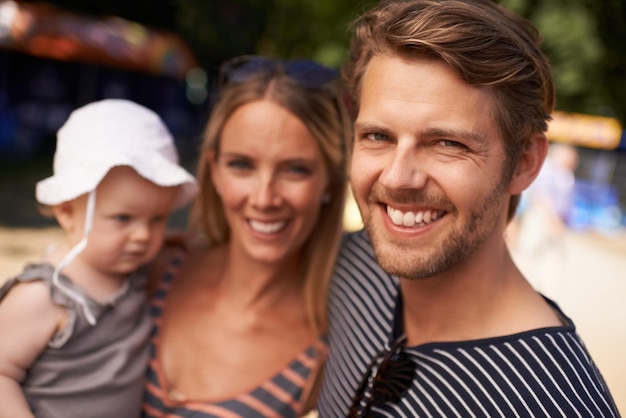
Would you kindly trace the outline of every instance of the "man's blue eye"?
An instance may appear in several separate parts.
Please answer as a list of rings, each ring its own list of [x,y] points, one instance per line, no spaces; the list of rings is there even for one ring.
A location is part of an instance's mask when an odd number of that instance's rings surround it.
[[[439,143],[446,147],[465,147],[464,145],[456,141],[450,140],[440,140]]]

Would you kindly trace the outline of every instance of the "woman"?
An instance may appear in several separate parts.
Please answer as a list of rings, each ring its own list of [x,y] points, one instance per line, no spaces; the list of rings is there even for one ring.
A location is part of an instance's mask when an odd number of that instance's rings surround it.
[[[198,178],[201,190],[191,212],[191,230],[201,232],[200,241],[187,252],[168,250],[155,270],[159,282],[153,305],[155,323],[144,405],[145,416],[240,416],[296,417],[310,410],[315,400],[316,386],[326,352],[326,293],[342,232],[342,218],[346,189],[346,164],[350,125],[345,116],[335,71],[310,61],[279,62],[259,57],[241,57],[222,65],[219,95],[207,127],[198,166]]]

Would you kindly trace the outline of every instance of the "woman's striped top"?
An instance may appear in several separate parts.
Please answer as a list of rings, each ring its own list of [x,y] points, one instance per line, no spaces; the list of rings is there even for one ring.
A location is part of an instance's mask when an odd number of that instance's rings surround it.
[[[158,353],[160,342],[160,328],[169,290],[182,261],[182,255],[173,260],[168,271],[159,285],[150,303],[153,326],[150,342],[150,355],[146,378],[142,416],[176,418],[188,417],[201,418],[228,418],[297,417],[302,415],[304,389],[311,386],[311,380],[316,378],[315,373],[325,359],[327,351],[326,343],[321,340],[313,344],[289,363],[284,369],[255,389],[231,399],[218,402],[186,401],[169,392],[158,359]]]
[[[460,342],[426,344],[404,348],[416,367],[412,383],[399,401],[392,403],[375,403],[369,416],[384,417],[619,417],[618,412],[606,385],[570,320],[570,325],[540,329],[502,337]],[[320,418],[346,417],[357,388],[372,361],[391,341],[398,290],[398,279],[384,273],[376,263],[366,234],[361,231],[345,238],[331,286],[330,307],[329,357],[326,364],[321,396],[318,405]]]

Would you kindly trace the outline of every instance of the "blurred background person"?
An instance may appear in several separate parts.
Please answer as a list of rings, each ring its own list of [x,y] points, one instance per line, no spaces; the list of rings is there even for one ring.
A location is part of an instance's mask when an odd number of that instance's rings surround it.
[[[540,290],[549,292],[549,285],[561,275],[563,264],[567,262],[565,237],[574,206],[575,186],[575,173],[579,160],[578,152],[575,147],[567,144],[552,143],[547,157],[538,176],[532,184],[522,195],[518,214],[508,229],[508,239],[512,249],[530,270],[529,275]]]

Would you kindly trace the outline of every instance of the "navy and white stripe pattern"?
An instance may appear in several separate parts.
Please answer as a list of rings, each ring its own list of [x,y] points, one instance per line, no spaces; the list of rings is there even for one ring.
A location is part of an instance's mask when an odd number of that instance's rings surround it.
[[[383,417],[620,417],[606,385],[574,327],[574,325],[540,329],[509,336],[456,343],[433,343],[404,348],[416,365],[415,377],[410,388],[400,401],[393,403],[374,403],[370,416]],[[320,418],[346,417],[357,388],[373,358],[384,349],[392,334],[396,300],[398,293],[398,279],[386,274],[377,266],[366,234],[362,231],[348,235],[344,241],[333,279],[329,308],[330,312],[329,354],[318,408]]]

